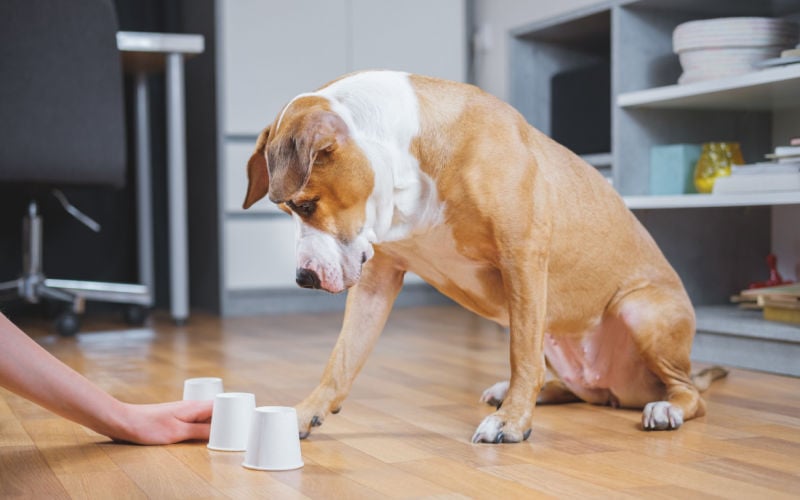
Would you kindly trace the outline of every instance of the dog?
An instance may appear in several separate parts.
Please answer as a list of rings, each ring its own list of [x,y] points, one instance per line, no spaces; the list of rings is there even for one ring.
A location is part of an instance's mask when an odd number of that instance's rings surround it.
[[[473,443],[521,442],[529,437],[535,404],[581,401],[617,407],[642,408],[643,430],[677,429],[685,421],[705,414],[705,405],[698,391],[723,374],[718,368],[693,379],[690,373],[690,353],[695,327],[694,310],[681,281],[648,233],[601,174],[570,151],[534,128],[514,108],[474,86],[395,71],[367,71],[346,75],[313,92],[300,94],[288,103],[258,137],[255,150],[247,165],[248,183],[244,209],[266,196],[294,219],[296,226],[297,285],[337,293],[349,289],[342,328],[319,385],[297,407],[300,435],[304,438],[331,413],[337,413],[383,328],[407,271],[413,272],[464,308],[509,328],[511,377],[485,390],[480,400],[498,407],[476,427]]]

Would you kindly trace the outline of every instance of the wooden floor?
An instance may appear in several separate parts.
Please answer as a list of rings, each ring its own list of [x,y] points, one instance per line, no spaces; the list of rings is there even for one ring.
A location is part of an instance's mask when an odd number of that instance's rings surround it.
[[[0,389],[0,497],[73,498],[306,498],[455,497],[495,498],[554,497],[736,498],[765,499],[800,496],[800,380],[735,369],[706,393],[709,416],[689,422],[677,432],[644,432],[639,429],[640,412],[577,404],[536,408],[530,441],[512,445],[474,445],[468,442],[476,426],[492,409],[476,402],[484,388],[507,377],[507,336],[502,330],[456,307],[397,309],[340,414],[331,417],[301,445],[306,467],[295,471],[267,473],[242,468],[243,453],[211,452],[199,441],[159,448],[116,444]],[[87,329],[100,330],[70,339],[57,338],[40,323],[21,325],[51,352],[118,397],[135,403],[180,399],[183,379],[195,376],[222,376],[227,390],[254,392],[259,405],[298,403],[315,385],[337,335],[341,314],[222,319],[195,315],[187,328],[173,327],[164,317],[156,318],[151,328],[126,330],[113,323],[87,323]]]

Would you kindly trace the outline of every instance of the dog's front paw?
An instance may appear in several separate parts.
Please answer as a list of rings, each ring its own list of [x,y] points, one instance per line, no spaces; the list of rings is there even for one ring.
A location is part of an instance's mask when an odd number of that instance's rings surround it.
[[[509,386],[509,381],[501,381],[486,389],[483,393],[480,399],[480,402],[493,406],[499,409],[506,396]]]
[[[679,408],[666,401],[649,402],[645,407],[642,414],[642,426],[644,430],[671,430],[679,428],[683,422],[683,411]]]
[[[527,440],[531,432],[530,427],[523,431],[519,426],[506,421],[505,415],[501,410],[486,417],[478,427],[472,438],[472,443],[515,443]]]
[[[308,405],[304,402],[297,406],[296,409],[298,421],[298,429],[300,439],[304,439],[309,436],[312,428],[321,426],[328,413],[316,407]],[[333,413],[338,413],[338,409],[332,412]]]

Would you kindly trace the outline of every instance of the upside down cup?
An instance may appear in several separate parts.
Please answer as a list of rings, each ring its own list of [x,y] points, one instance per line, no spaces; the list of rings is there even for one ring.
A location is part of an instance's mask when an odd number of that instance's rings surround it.
[[[217,377],[199,377],[184,380],[183,396],[183,400],[208,401],[214,400],[217,394],[224,392],[222,379]]]
[[[244,451],[247,445],[251,417],[255,404],[255,396],[251,393],[224,393],[216,395],[214,401],[209,440],[207,447],[212,450],[219,451]]]
[[[252,420],[245,458],[242,465],[247,468],[259,470],[274,471],[290,470],[299,468],[304,465],[301,454],[296,410],[292,407],[262,406],[255,409],[252,414]]]

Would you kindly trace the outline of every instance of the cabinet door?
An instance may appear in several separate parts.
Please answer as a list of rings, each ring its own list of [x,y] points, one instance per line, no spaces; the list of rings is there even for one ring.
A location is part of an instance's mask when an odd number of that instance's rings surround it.
[[[218,59],[223,77],[221,85],[224,132],[229,135],[255,135],[273,121],[280,110],[291,98],[300,93],[311,91],[347,72],[347,0],[218,0],[219,38],[217,44],[222,56]]]
[[[225,289],[232,290],[291,288],[295,287],[296,262],[295,251],[294,223],[289,216],[282,214],[273,217],[261,218],[243,218],[228,220],[225,225]]]
[[[352,36],[352,70],[375,69],[387,69],[400,70],[459,81],[464,81],[466,77],[467,48],[465,0],[352,0],[351,8]]]

